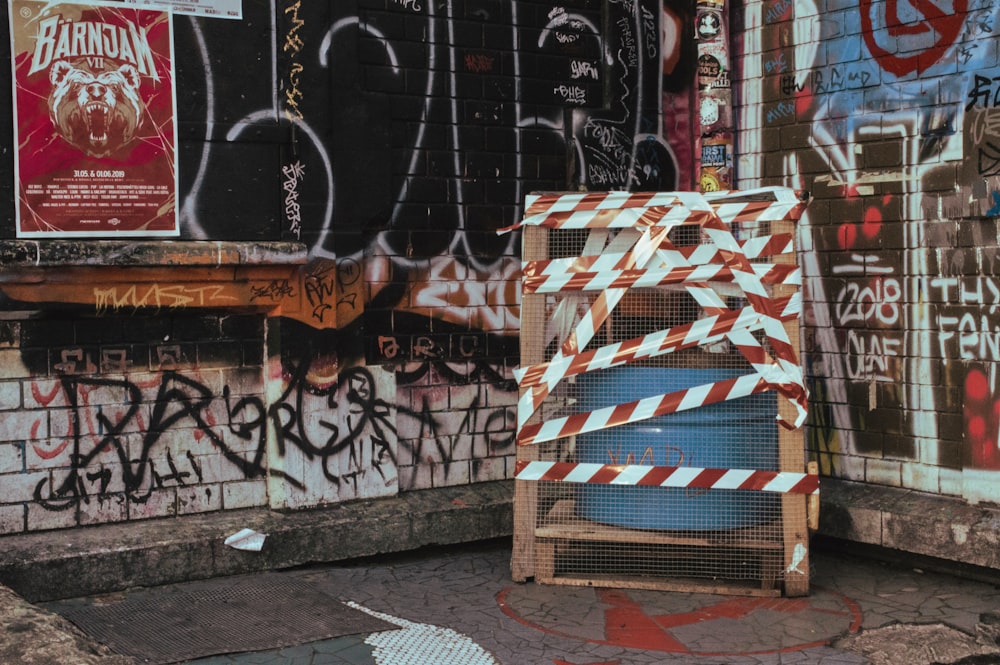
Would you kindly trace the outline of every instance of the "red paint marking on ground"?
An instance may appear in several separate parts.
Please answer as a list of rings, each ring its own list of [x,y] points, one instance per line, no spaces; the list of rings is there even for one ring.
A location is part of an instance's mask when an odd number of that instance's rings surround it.
[[[847,633],[855,633],[861,628],[862,614],[859,604],[844,595],[813,586],[813,591],[825,591],[836,598],[847,607],[842,611],[809,607],[809,601],[805,599],[766,599],[740,598],[723,601],[715,606],[710,606],[696,612],[682,613],[678,617],[699,615],[708,620],[726,618],[727,613],[739,613],[741,603],[760,603],[763,609],[776,609],[772,607],[765,607],[764,603],[772,603],[788,612],[797,611],[813,611],[819,613],[850,617],[851,621]],[[582,641],[588,643],[621,647],[625,645],[605,639],[595,639],[550,628],[528,620],[521,616],[507,601],[507,596],[514,587],[508,587],[497,593],[497,601],[500,608],[507,616],[521,624],[549,635]],[[824,639],[786,647],[748,652],[703,652],[691,651],[682,645],[682,652],[695,656],[717,657],[739,655],[749,656],[796,652],[828,645],[841,634],[839,633]],[[688,625],[691,621],[676,624],[669,618],[676,615],[660,615],[652,618],[657,623],[665,627],[673,625]],[[641,648],[648,650],[667,650],[654,648],[646,642]],[[792,610],[796,605],[800,605],[802,609]]]
[[[610,642],[623,646],[640,649],[649,649],[677,653],[688,653],[690,649],[671,635],[643,610],[641,606],[629,597],[625,591],[608,589],[599,589],[597,593],[599,601],[609,606],[605,611],[605,638]]]
[[[693,624],[716,619],[737,619],[742,618],[754,611],[761,610],[769,610],[786,613],[794,613],[811,609],[807,601],[796,599],[774,598],[734,598],[715,605],[708,606],[696,611],[681,614],[659,615],[654,619],[665,628],[669,628]]]

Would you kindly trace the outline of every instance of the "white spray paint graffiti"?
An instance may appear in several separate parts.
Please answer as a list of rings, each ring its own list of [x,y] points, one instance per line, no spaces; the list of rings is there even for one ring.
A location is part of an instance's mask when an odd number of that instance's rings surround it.
[[[398,626],[400,630],[372,633],[364,642],[374,648],[372,655],[377,665],[406,665],[412,663],[423,663],[439,665],[500,665],[494,657],[468,637],[451,629],[413,622],[369,609],[350,600],[346,605]]]

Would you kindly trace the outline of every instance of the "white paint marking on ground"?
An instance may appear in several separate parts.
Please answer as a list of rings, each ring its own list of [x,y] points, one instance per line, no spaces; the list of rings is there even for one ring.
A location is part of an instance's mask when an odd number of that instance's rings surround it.
[[[500,665],[494,657],[468,637],[451,629],[409,621],[372,610],[351,601],[346,601],[348,606],[398,626],[401,630],[392,630],[373,633],[364,642],[374,648],[373,655],[376,665],[493,665]]]

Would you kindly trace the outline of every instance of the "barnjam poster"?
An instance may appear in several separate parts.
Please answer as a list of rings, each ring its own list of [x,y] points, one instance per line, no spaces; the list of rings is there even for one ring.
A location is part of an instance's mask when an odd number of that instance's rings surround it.
[[[14,107],[17,237],[77,237],[178,236],[174,71],[170,10],[128,7],[109,3],[69,3],[32,0],[8,0],[11,31]]]

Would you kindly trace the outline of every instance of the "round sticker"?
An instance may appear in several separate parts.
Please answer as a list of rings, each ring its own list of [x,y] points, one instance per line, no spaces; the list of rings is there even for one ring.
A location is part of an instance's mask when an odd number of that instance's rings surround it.
[[[722,20],[720,12],[709,10],[699,13],[697,24],[697,30],[698,38],[702,40],[712,40],[719,36],[722,29]]]
[[[715,56],[708,54],[701,54],[698,59],[698,83],[700,90],[711,86],[719,76],[722,69],[721,63]]]

